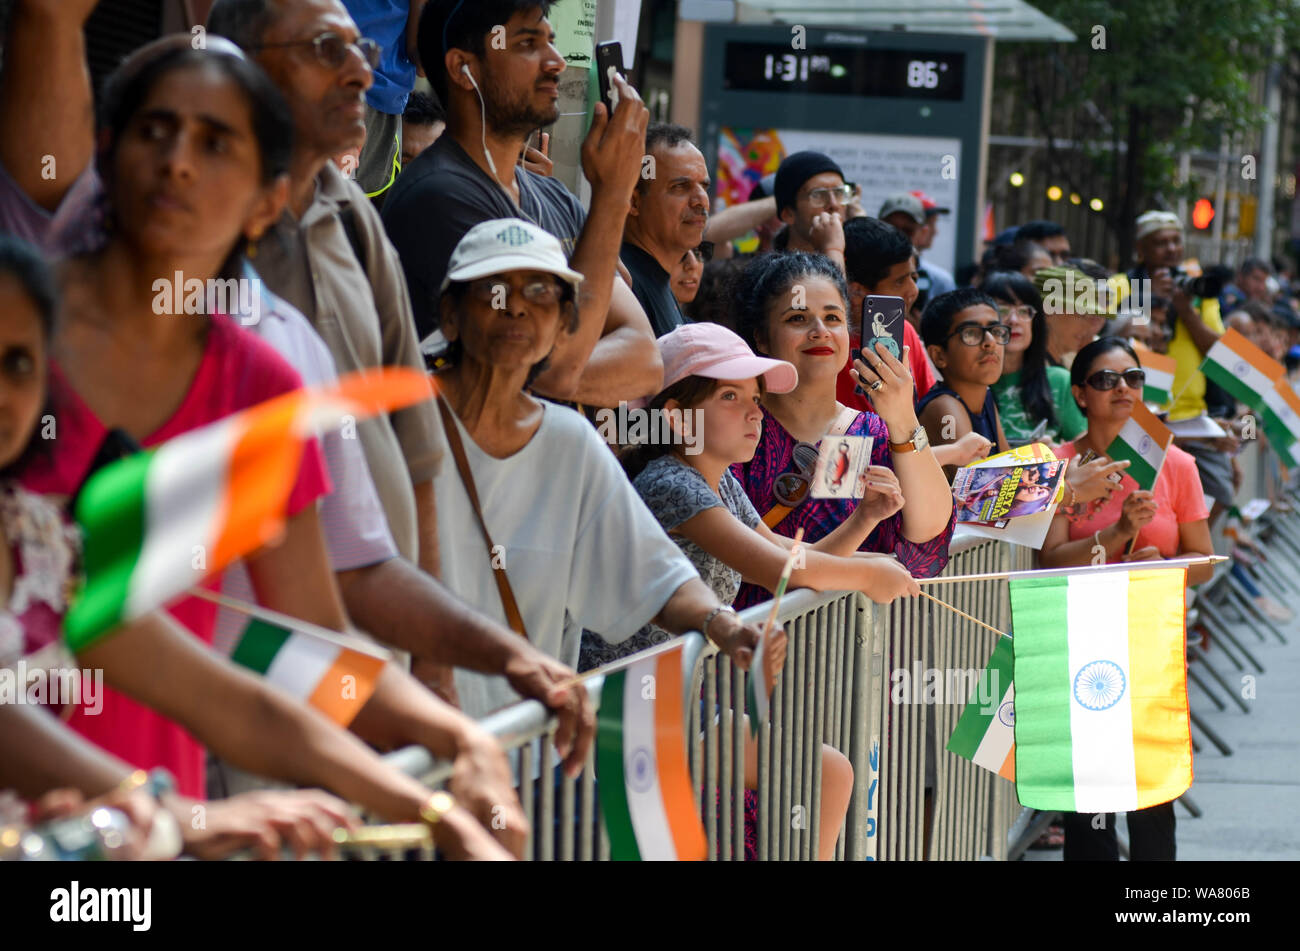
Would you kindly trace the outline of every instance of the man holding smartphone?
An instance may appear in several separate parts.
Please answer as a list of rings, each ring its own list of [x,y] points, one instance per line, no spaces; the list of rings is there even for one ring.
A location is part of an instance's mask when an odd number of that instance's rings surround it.
[[[559,79],[567,64],[553,44],[554,34],[545,14],[550,3],[526,5],[508,0],[428,0],[421,18],[418,37],[420,57],[432,86],[447,111],[447,129],[441,138],[407,167],[386,198],[382,220],[402,260],[419,336],[426,339],[437,330],[439,290],[453,249],[468,230],[481,221],[520,217],[558,237],[573,269],[585,275],[578,301],[579,329],[561,340],[532,389],[548,397],[607,407],[653,394],[662,382],[662,364],[651,328],[633,293],[616,271],[628,206],[641,171],[648,111],[633,88],[619,77],[614,80],[621,102],[611,115],[607,105],[598,103],[590,132],[582,146],[582,168],[593,189],[589,211],[558,181],[517,166],[530,133],[559,119]]]

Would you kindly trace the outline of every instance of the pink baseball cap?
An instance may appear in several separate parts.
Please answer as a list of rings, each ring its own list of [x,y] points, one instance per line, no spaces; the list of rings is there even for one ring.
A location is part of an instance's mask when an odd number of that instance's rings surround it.
[[[798,384],[797,369],[789,362],[757,356],[736,333],[718,324],[707,322],[684,324],[658,339],[664,367],[664,389],[691,375],[714,379],[741,380],[763,376],[767,392],[784,393],[792,391]],[[648,405],[649,399],[639,405]]]

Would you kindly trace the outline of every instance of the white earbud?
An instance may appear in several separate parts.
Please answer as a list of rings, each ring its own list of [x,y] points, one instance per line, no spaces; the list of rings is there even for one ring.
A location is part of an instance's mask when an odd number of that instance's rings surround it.
[[[491,153],[486,146],[486,116],[485,103],[480,89],[474,77],[467,64],[462,64],[461,72],[465,74],[473,86],[480,101],[481,115],[482,146],[486,160],[494,179],[500,184],[499,176]]]

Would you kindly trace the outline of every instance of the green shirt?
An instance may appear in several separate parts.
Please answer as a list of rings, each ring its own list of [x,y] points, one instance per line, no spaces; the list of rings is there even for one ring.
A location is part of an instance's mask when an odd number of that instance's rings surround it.
[[[1058,424],[1048,428],[1040,441],[1056,444],[1075,439],[1087,429],[1086,420],[1072,397],[1069,371],[1061,367],[1048,365],[1047,376]],[[1026,442],[1041,421],[1030,417],[1022,402],[1020,389],[1021,371],[1005,373],[992,388],[1006,437],[1010,443]]]

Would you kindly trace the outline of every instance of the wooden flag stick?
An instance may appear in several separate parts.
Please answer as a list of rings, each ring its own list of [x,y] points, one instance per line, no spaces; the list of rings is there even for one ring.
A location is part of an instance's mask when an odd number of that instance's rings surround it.
[[[1138,565],[1148,569],[1159,568],[1190,567],[1218,564],[1230,560],[1225,556],[1213,555],[1163,560],[1158,562],[1120,563],[1092,566],[1076,566],[1054,569],[1044,569],[1009,572],[998,572],[955,576],[943,576],[925,579],[915,579],[919,585],[944,584],[972,581],[1000,580],[1013,578],[1034,578],[1062,576],[1091,572],[1135,570]]]
[[[1004,632],[999,630],[950,604],[935,597],[922,590],[921,595],[962,617],[1000,636],[1009,636]]]
[[[761,637],[765,640],[774,625],[779,609],[780,602],[785,592],[796,561],[798,560],[801,550],[804,533],[804,528],[800,527],[796,532],[793,544],[786,559],[773,600],[771,609],[763,629]]]
[[[212,591],[198,586],[188,589],[187,594],[209,601],[225,608],[275,626],[312,635],[346,649],[369,655],[381,660],[388,661],[392,659],[391,652],[356,637],[349,637],[316,624]]]

